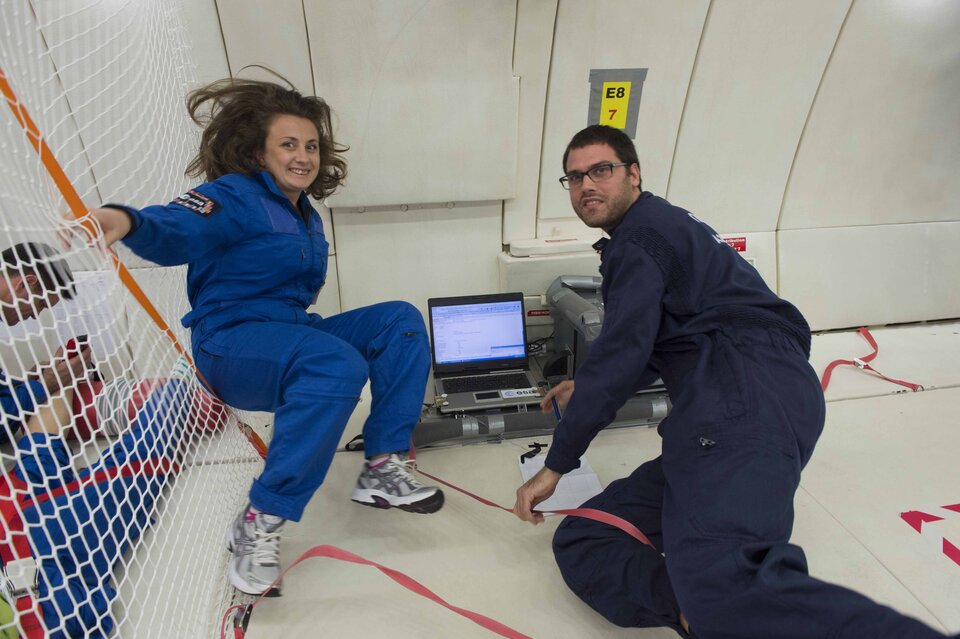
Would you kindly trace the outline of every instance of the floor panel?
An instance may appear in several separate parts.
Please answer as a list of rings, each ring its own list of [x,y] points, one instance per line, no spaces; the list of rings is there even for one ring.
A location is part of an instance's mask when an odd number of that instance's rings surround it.
[[[896,393],[897,388],[853,368],[836,373],[828,395],[827,426],[797,493],[794,542],[804,546],[813,575],[854,589],[941,629],[960,632],[960,566],[941,552],[944,536],[960,546],[960,514],[940,507],[960,503],[960,470],[955,409],[960,403],[960,323],[874,330],[881,352],[875,366],[889,375],[922,383],[929,389],[922,393]],[[288,525],[281,552],[286,565],[314,544],[333,544],[411,576],[451,603],[488,616],[534,638],[676,638],[672,630],[618,629],[595,614],[566,589],[553,560],[549,544],[558,517],[536,528],[448,489],[446,506],[435,515],[418,515],[359,506],[348,499],[363,459],[356,453],[337,453],[327,481],[310,504],[302,522]],[[442,637],[486,638],[496,635],[406,590],[372,568],[315,558],[294,569],[286,580],[284,597],[264,601],[255,611],[247,637],[304,636],[366,637],[374,628],[388,628],[396,639]],[[517,459],[531,441],[549,443],[549,437],[421,450],[420,468],[509,508],[521,479]],[[653,428],[605,430],[586,453],[603,485],[632,471],[640,463],[659,454],[660,440]],[[812,360],[819,373],[831,359],[865,355],[871,348],[854,332],[816,336]],[[899,515],[914,509],[944,517],[925,525],[919,535]],[[359,432],[365,405],[348,427]]]

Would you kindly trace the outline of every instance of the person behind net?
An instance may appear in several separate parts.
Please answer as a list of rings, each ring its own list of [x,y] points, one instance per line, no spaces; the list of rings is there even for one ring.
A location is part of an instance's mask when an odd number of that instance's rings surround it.
[[[683,636],[761,638],[849,637],[879,639],[942,637],[940,633],[852,591],[809,577],[803,549],[789,543],[794,518],[793,497],[824,424],[825,403],[817,376],[809,364],[810,330],[799,310],[770,291],[756,270],[694,215],[642,189],[640,167],[633,141],[619,129],[595,125],[576,133],[564,153],[562,183],[578,216],[588,227],[604,229],[611,237],[600,241],[604,324],[575,378],[553,387],[542,401],[546,412],[554,400],[566,406],[542,470],[518,489],[514,512],[520,519],[537,524],[544,518],[532,509],[553,493],[561,476],[575,468],[594,436],[615,418],[616,412],[634,392],[662,376],[672,401],[671,413],[659,426],[663,452],[583,505],[622,517],[644,531],[654,545],[650,547],[608,525],[581,518],[565,518],[555,533],[552,549],[564,580],[579,597],[614,624],[626,627],[668,626]]]
[[[15,465],[0,476],[0,559],[4,565],[3,602],[18,611],[18,624],[25,637],[108,637],[115,626],[109,607],[118,594],[110,582],[114,566],[146,526],[156,499],[178,460],[178,444],[189,404],[186,383],[170,379],[157,385],[128,428],[91,465],[76,472],[72,466],[72,454],[65,438],[73,422],[74,390],[93,370],[89,344],[73,349],[59,349],[55,363],[37,367],[43,373],[21,385],[5,381],[5,400],[2,406],[4,433],[15,441]],[[43,310],[75,295],[72,272],[51,246],[24,242],[0,253],[3,270],[0,289],[4,323],[11,326],[36,316]],[[30,566],[25,576],[11,578],[24,565]],[[18,570],[10,570],[16,561]]]
[[[228,531],[227,542],[234,555],[228,572],[233,585],[244,593],[263,594],[280,575],[279,532],[285,520],[297,521],[327,473],[340,438],[369,376],[373,406],[362,431],[367,459],[351,497],[360,504],[423,513],[436,512],[443,504],[443,493],[435,487],[421,485],[412,474],[407,457],[412,429],[418,423],[430,364],[428,340],[421,313],[407,302],[386,302],[324,318],[306,310],[315,300],[326,278],[328,249],[321,221],[308,196],[321,199],[331,194],[345,177],[346,165],[340,154],[347,149],[333,141],[329,106],[322,100],[271,83],[248,80],[221,80],[191,93],[187,106],[192,119],[204,127],[199,152],[188,168],[188,174],[209,180],[166,204],[139,209],[109,204],[90,213],[101,225],[107,245],[120,239],[138,255],[162,265],[189,264],[187,285],[191,310],[181,322],[192,331],[192,349],[198,369],[223,401],[239,409],[274,412],[274,431],[263,470],[250,489],[248,502]]]
[[[35,317],[46,308],[57,304],[62,299],[72,300],[75,291],[72,273],[66,261],[49,245],[38,242],[22,242],[4,249],[0,255],[2,274],[0,278],[0,307],[4,324],[11,326]],[[4,427],[0,431],[0,443],[14,441],[23,427],[22,415],[29,415],[36,406],[45,404],[50,396],[62,390],[64,395],[58,400],[70,405],[73,389],[68,385],[88,367],[91,353],[88,347],[70,353],[60,347],[52,361],[39,363],[22,379],[8,378],[5,372],[0,368],[0,406],[2,410]]]

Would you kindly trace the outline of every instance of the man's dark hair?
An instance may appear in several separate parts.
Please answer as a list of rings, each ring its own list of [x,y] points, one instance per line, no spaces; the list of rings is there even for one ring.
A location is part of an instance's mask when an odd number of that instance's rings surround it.
[[[36,242],[24,242],[13,245],[0,253],[0,262],[4,271],[13,275],[35,274],[41,282],[45,291],[57,293],[60,297],[71,301],[75,292],[75,287],[73,275],[67,263],[62,257],[59,252],[47,244]]]
[[[563,170],[566,174],[566,163],[571,150],[577,149],[596,144],[603,144],[612,148],[620,162],[639,165],[639,159],[633,141],[620,129],[604,125],[591,125],[576,133],[568,144],[563,156]]]

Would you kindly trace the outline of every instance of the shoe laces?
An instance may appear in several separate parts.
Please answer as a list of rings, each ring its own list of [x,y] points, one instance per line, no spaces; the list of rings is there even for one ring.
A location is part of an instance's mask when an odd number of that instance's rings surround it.
[[[415,485],[420,485],[413,475],[416,468],[416,463],[407,457],[406,459],[394,454],[390,456],[386,463],[392,466],[396,473],[400,475],[405,480]]]
[[[260,565],[275,565],[279,563],[279,551],[280,531],[268,532],[257,527],[254,532],[255,540],[253,551],[253,563]]]

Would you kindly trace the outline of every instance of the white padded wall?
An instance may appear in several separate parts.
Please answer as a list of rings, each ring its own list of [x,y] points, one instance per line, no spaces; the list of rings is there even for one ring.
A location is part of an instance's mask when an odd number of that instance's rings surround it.
[[[664,194],[689,80],[708,5],[707,0],[665,4],[656,0],[599,0],[591,3],[561,1],[558,10],[548,92],[540,180],[542,186],[539,205],[540,236],[554,235],[554,229],[578,231],[583,236],[595,235],[576,220],[569,226],[560,225],[555,218],[575,218],[567,194],[556,181],[563,173],[561,164],[564,149],[572,136],[587,125],[591,69],[649,68],[642,90],[636,141],[645,189]]]
[[[180,10],[183,17],[192,49],[192,61],[196,67],[198,84],[204,84],[230,76],[217,6],[216,0],[179,0]]]
[[[315,94],[310,66],[310,54],[302,0],[271,0],[268,4],[258,0],[217,0],[217,6],[231,74],[236,77],[266,80],[282,83],[277,77],[256,65],[261,65],[280,74],[303,93],[310,95]]]
[[[849,6],[849,1],[821,0],[798,2],[770,2],[766,0],[715,1],[711,4],[680,127],[667,198],[705,220],[719,232],[744,231],[776,231],[784,189],[800,135],[828,59]]]
[[[960,65],[960,4],[954,0],[884,0],[854,4],[823,81],[798,150],[796,162],[785,199],[781,228],[788,229],[931,221],[957,220],[960,202]]]
[[[498,280],[497,256],[501,251],[501,201],[440,206],[416,206],[405,211],[392,207],[377,207],[358,214],[333,210],[337,236],[339,276],[342,308],[347,310],[387,300],[406,300],[426,314],[426,300],[431,297],[497,292]]]
[[[352,147],[347,157],[350,164],[346,187],[328,200],[333,207],[477,201],[509,198],[515,194],[519,81],[513,76],[512,65],[516,3],[449,0],[443,2],[304,0],[316,90],[329,100],[339,116],[338,138]]]
[[[516,197],[504,201],[503,244],[509,244],[512,240],[536,237],[537,200],[540,188],[539,179],[547,85],[552,51],[553,35],[558,0],[517,0],[517,23],[514,50],[514,72],[520,79],[517,180]]]
[[[855,2],[823,80],[802,138],[784,202],[780,236],[780,294],[797,301],[817,329],[960,317],[960,263],[957,258],[960,235],[960,183],[957,179],[960,162],[960,3],[949,0]]]
[[[951,318],[960,314],[960,288],[957,275],[960,271],[960,222],[885,225],[784,231],[780,233],[780,292],[803,312],[813,330],[817,330]]]

